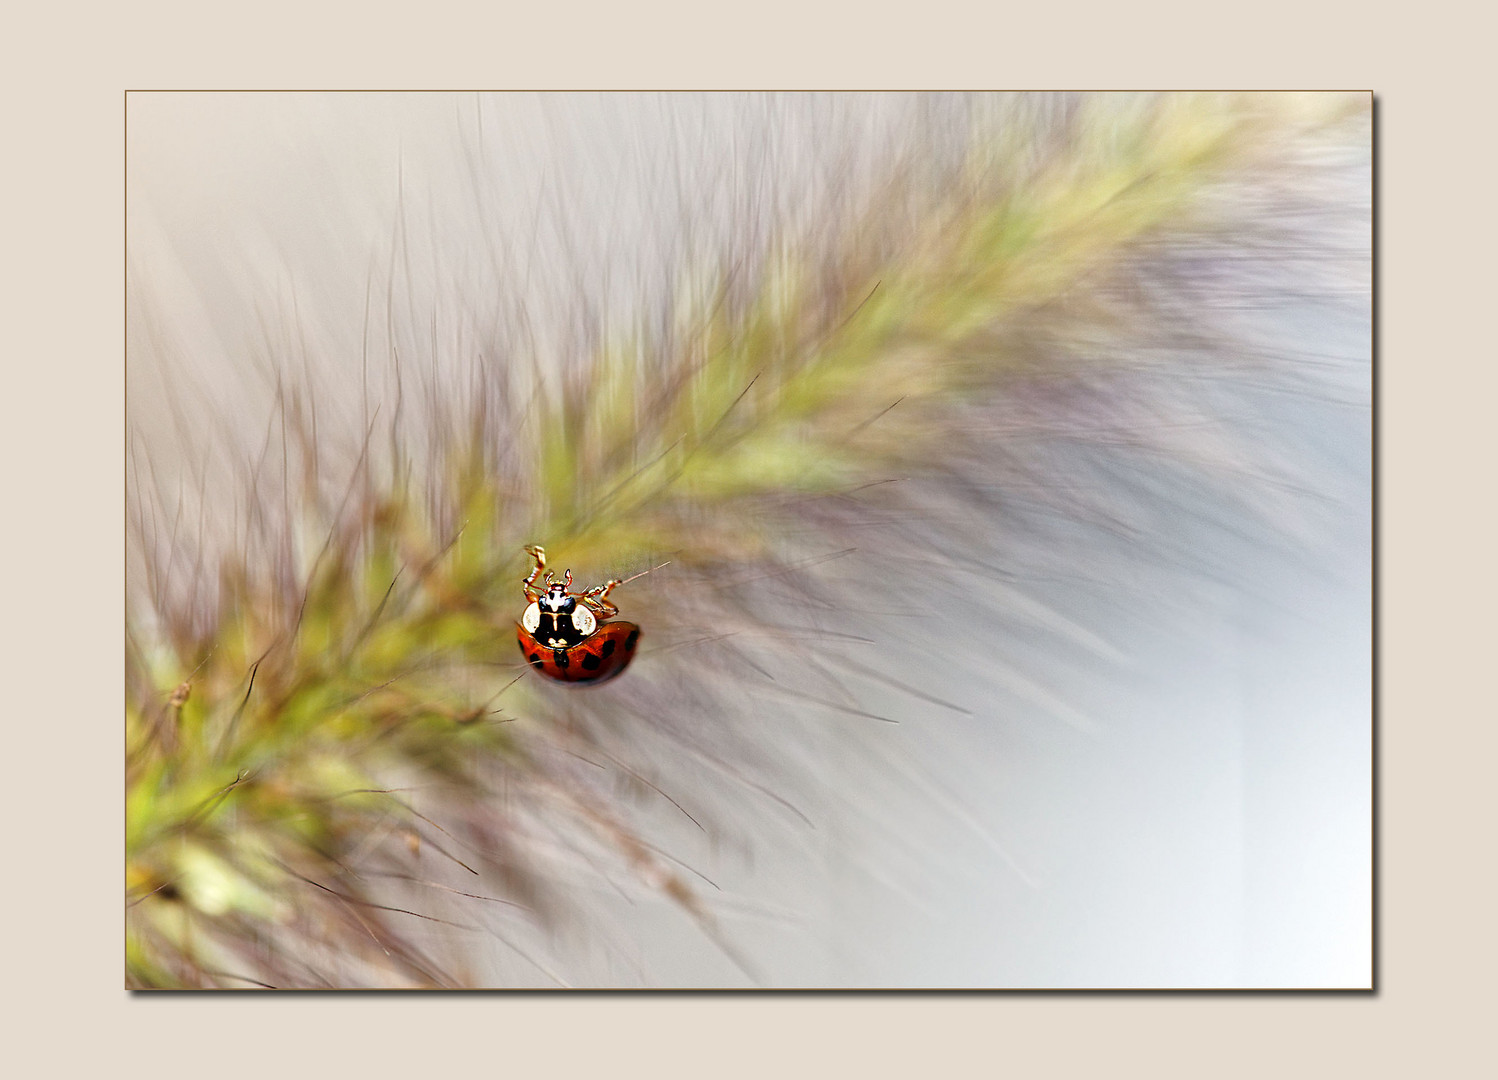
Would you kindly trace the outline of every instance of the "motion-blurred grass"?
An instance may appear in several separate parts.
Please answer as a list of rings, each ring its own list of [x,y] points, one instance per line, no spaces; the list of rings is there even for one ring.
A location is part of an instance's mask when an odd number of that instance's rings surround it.
[[[881,596],[879,580],[839,586],[815,580],[807,554],[840,550],[864,492],[894,476],[971,476],[1035,489],[1004,454],[1005,440],[1025,433],[984,426],[993,402],[1031,402],[1032,424],[1056,423],[1066,389],[1106,373],[1122,395],[1139,352],[1113,348],[1151,316],[1149,258],[1231,232],[1247,191],[1275,184],[1302,156],[1367,124],[1367,98],[1332,95],[1103,96],[1070,99],[1063,118],[1015,110],[1006,124],[976,130],[959,165],[931,166],[913,146],[836,235],[785,230],[750,262],[681,266],[671,310],[564,357],[490,361],[468,383],[392,399],[349,387],[363,431],[351,469],[329,450],[316,399],[287,362],[257,466],[242,473],[244,514],[233,545],[189,545],[197,526],[166,513],[145,454],[131,455],[129,537],[145,571],[130,592],[127,634],[127,983],[133,987],[464,986],[485,980],[474,941],[492,936],[532,964],[536,986],[567,978],[531,932],[577,916],[576,876],[627,877],[678,905],[752,977],[756,968],[715,919],[710,885],[661,850],[630,809],[639,799],[674,799],[609,736],[624,723],[646,723],[726,784],[778,797],[758,763],[775,752],[727,729],[728,702],[780,664],[825,680],[835,700],[839,676],[806,656],[804,620],[749,588],[772,576],[807,604],[835,609]],[[617,590],[622,616],[645,627],[643,653],[625,678],[597,690],[567,692],[523,670],[513,643],[527,543],[538,543],[583,586],[668,565]],[[1042,495],[1079,513],[1089,497],[1061,483]],[[1168,452],[1210,465],[1216,447],[1175,442]],[[703,831],[732,831],[725,820],[679,807]],[[1092,435],[1118,438],[1119,422],[1101,418]],[[1147,443],[1162,432],[1124,431]]]

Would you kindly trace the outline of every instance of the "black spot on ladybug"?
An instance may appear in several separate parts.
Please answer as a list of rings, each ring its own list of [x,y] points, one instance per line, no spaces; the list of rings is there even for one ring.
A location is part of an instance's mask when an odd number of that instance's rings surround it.
[[[632,630],[624,643],[626,651],[632,651],[637,641],[639,634],[639,630]]]
[[[602,647],[601,654],[603,658],[607,658],[612,655],[616,647],[616,641],[612,638],[605,641]]]
[[[553,660],[557,667],[564,669],[568,667],[570,663],[570,659],[565,650],[558,649],[553,651]]]
[[[602,662],[599,656],[589,653],[584,656],[581,662],[581,666],[585,669],[591,671],[598,669]]]
[[[539,666],[543,663],[538,653],[531,653],[528,658],[529,662],[534,665]]]
[[[538,634],[541,641],[554,649],[568,649],[578,644],[585,638],[574,622],[570,611],[559,613],[541,612]]]

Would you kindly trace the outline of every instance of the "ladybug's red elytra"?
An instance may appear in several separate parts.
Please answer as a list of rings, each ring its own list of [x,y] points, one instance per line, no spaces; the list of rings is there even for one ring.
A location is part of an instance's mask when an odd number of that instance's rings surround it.
[[[596,685],[620,674],[632,659],[641,633],[638,626],[628,622],[608,622],[620,609],[607,599],[611,590],[622,582],[616,579],[577,594],[570,591],[572,575],[568,568],[563,581],[556,581],[552,572],[545,569],[545,549],[531,544],[524,549],[535,560],[535,566],[523,582],[525,598],[530,602],[517,626],[517,640],[527,662],[539,672],[559,682],[576,685]],[[535,585],[544,571],[544,590]]]

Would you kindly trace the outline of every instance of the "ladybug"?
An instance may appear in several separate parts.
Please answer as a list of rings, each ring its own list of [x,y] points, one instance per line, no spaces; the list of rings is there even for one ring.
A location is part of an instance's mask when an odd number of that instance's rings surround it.
[[[620,609],[606,598],[619,581],[615,579],[580,593],[571,593],[572,575],[568,568],[563,581],[555,581],[552,571],[545,571],[543,590],[535,584],[545,568],[545,549],[532,545],[523,549],[536,561],[533,570],[522,582],[528,604],[517,627],[517,641],[527,662],[542,674],[565,684],[596,685],[620,674],[632,659],[641,633],[637,625],[627,622],[608,622]]]

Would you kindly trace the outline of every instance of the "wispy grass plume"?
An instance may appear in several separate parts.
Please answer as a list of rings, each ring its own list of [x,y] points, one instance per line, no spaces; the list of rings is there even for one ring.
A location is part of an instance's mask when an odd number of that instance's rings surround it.
[[[437,316],[403,309],[394,268],[371,272],[366,322],[402,324],[337,401],[300,372],[317,363],[288,331],[271,353],[276,405],[236,476],[237,492],[190,493],[165,491],[142,440],[131,440],[128,528],[133,567],[127,631],[126,794],[127,983],[136,987],[482,986],[498,952],[519,985],[567,985],[564,940],[595,929],[576,919],[590,889],[667,898],[752,980],[758,967],[723,927],[717,887],[667,850],[649,826],[659,812],[728,846],[747,814],[808,818],[781,775],[764,710],[880,719],[845,684],[882,676],[877,664],[840,661],[840,645],[860,638],[856,609],[890,602],[878,574],[824,574],[891,519],[920,526],[883,551],[940,566],[946,556],[922,537],[966,525],[912,520],[931,506],[900,490],[931,480],[974,500],[1040,500],[1072,515],[1108,518],[1108,501],[1028,451],[1042,432],[1161,454],[1234,485],[1234,448],[1192,431],[1138,344],[1150,318],[1191,334],[1168,304],[1188,256],[1271,220],[1252,201],[1368,117],[1364,97],[1168,95],[1065,98],[1046,110],[1016,107],[974,126],[960,155],[895,154],[831,235],[788,214],[757,241],[682,258],[668,303],[625,328],[596,317],[561,356],[456,344],[476,358],[460,378],[438,376]],[[613,597],[646,635],[627,676],[593,691],[553,687],[525,668],[513,643],[530,543],[585,586],[641,573]],[[660,772],[663,759],[715,779],[688,800]],[[192,517],[211,498],[234,506],[228,526]],[[960,712],[935,685],[903,689]],[[1254,362],[1240,349],[1221,356],[1224,366]],[[999,580],[985,604],[1010,604]],[[313,315],[281,312],[288,327]]]

